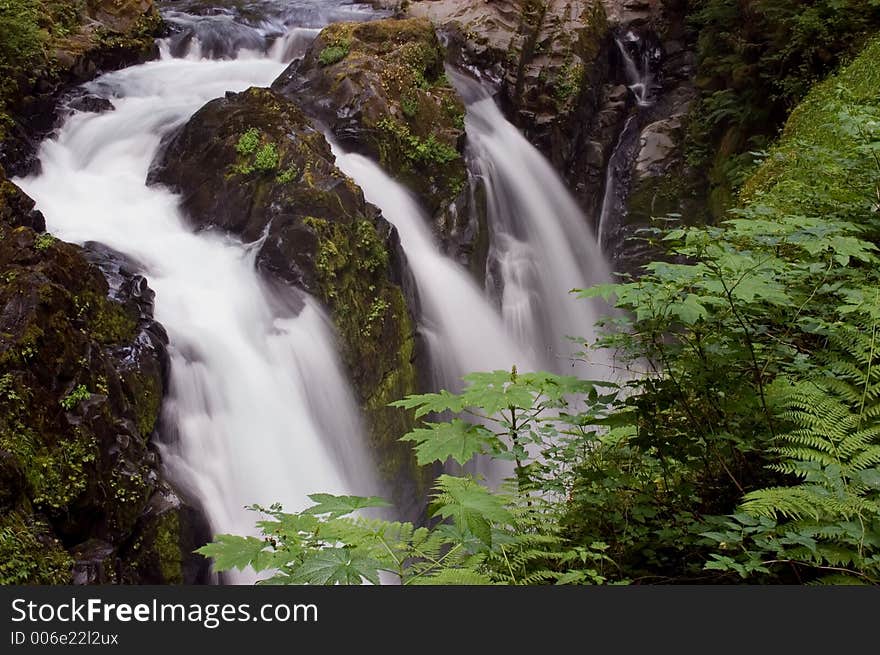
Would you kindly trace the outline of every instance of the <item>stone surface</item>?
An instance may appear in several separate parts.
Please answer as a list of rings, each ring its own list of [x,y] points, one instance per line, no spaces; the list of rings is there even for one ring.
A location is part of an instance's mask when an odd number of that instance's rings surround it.
[[[481,234],[479,220],[473,220],[473,205],[464,157],[464,107],[444,73],[444,52],[429,21],[422,19],[408,19],[336,24],[322,30],[302,60],[295,62],[272,86],[281,93],[302,105],[306,112],[328,128],[343,147],[373,158],[393,177],[411,189],[432,218],[443,249],[467,264],[472,264]]]
[[[4,484],[0,527],[0,582],[120,581],[115,572],[126,565],[124,545],[138,538],[152,498],[164,485],[153,444],[166,378],[166,334],[152,318],[152,292],[130,262],[98,243],[79,248],[33,230],[33,201],[2,177],[4,203],[0,204],[0,399],[0,479]],[[166,548],[166,559],[188,562],[190,554]],[[132,581],[162,583],[165,577],[144,575]]]
[[[49,33],[41,55],[32,61],[23,61],[4,71],[9,79],[0,88],[0,163],[12,177],[35,172],[38,166],[35,154],[37,144],[52,130],[56,122],[56,107],[60,98],[71,89],[105,72],[142,62],[158,54],[154,39],[164,27],[153,0],[87,0],[71,25]]]

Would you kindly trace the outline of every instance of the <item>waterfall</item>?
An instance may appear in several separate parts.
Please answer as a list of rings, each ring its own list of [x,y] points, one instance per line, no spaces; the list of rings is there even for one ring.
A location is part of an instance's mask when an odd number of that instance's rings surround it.
[[[148,169],[164,135],[183,123],[208,100],[252,86],[268,86],[284,68],[284,64],[257,56],[219,61],[169,58],[167,46],[163,59],[104,76],[87,86],[89,91],[111,100],[116,110],[101,114],[73,114],[55,137],[41,146],[42,174],[16,181],[36,201],[53,233],[70,242],[99,241],[139,262],[155,293],[155,318],[166,327],[170,340],[170,387],[163,418],[167,434],[162,459],[172,482],[199,500],[215,532],[253,533],[256,516],[243,506],[278,502],[291,511],[307,505],[306,494],[318,492],[367,494],[377,492],[372,463],[366,453],[358,409],[336,352],[335,334],[317,302],[291,288],[285,292],[269,289],[254,268],[254,248],[213,232],[192,233],[181,214],[178,199],[169,191],[144,185]],[[240,575],[232,581],[253,580],[252,576]]]
[[[534,370],[534,364],[528,354],[508,333],[501,317],[463,267],[440,253],[431,231],[429,219],[409,191],[392,179],[373,161],[356,153],[345,153],[334,147],[338,167],[361,187],[367,200],[381,209],[386,219],[396,227],[415,279],[422,307],[421,330],[428,344],[435,388],[460,389],[462,375],[475,371],[508,370],[515,364],[522,370]]]
[[[622,37],[615,37],[615,42],[622,57],[627,84],[639,107],[651,106],[655,83],[654,76],[655,61],[659,56],[659,51],[634,32],[629,31]]]
[[[586,218],[552,166],[503,116],[491,97],[474,81],[459,74],[450,75],[467,103],[466,128],[473,165],[486,190],[491,238],[486,286],[497,294],[505,325],[518,342],[529,349],[540,367],[559,372],[577,372],[595,376],[590,366],[573,362],[571,355],[583,348],[566,337],[591,341],[600,309],[594,303],[576,298],[570,291],[577,288],[585,288],[607,280],[610,274]]]
[[[625,214],[630,169],[637,152],[642,124],[640,118],[644,112],[655,104],[657,88],[654,72],[661,54],[660,49],[630,30],[622,37],[616,37],[615,41],[622,58],[626,84],[635,101],[636,110],[626,119],[607,163],[603,199],[597,225],[598,242],[603,251],[615,256],[623,246],[623,235],[619,233],[621,227],[620,220]]]

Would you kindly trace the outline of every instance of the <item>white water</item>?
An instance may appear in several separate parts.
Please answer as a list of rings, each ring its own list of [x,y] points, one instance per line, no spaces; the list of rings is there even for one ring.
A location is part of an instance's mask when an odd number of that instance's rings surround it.
[[[587,220],[552,166],[503,116],[493,100],[469,79],[456,74],[453,79],[469,102],[466,120],[466,129],[475,165],[486,187],[491,237],[488,287],[500,290],[500,304],[504,322],[519,343],[530,348],[540,367],[560,372],[571,372],[572,366],[586,375],[589,368],[571,357],[584,348],[566,337],[592,339],[600,309],[589,301],[578,299],[570,290],[585,288],[607,280],[610,274]]]
[[[178,199],[166,190],[144,186],[148,168],[165,133],[180,124],[206,102],[231,90],[270,85],[285,65],[254,55],[248,59],[217,61],[167,58],[105,76],[89,86],[95,93],[111,98],[116,110],[101,115],[79,114],[69,119],[56,139],[45,142],[41,149],[42,175],[17,181],[45,214],[50,231],[69,242],[100,241],[140,262],[156,295],[155,318],[166,327],[170,338],[171,369],[170,396],[165,409],[165,424],[176,428],[176,437],[162,455],[172,481],[201,500],[214,532],[252,533],[256,515],[243,509],[246,504],[280,502],[288,509],[303,508],[308,493],[376,493],[372,465],[365,453],[357,408],[337,355],[333,331],[319,307],[311,298],[279,297],[261,281],[248,248],[228,238],[189,230],[178,208]],[[298,304],[303,308],[297,316],[288,308]],[[251,576],[240,576],[235,581],[253,580]]]
[[[474,371],[509,370],[514,364],[521,370],[534,370],[534,364],[527,352],[510,337],[501,318],[465,269],[439,252],[431,232],[429,219],[408,190],[392,179],[375,163],[366,157],[334,148],[338,167],[361,187],[367,200],[381,209],[384,217],[396,227],[417,285],[422,310],[421,329],[428,343],[436,388],[456,389],[461,387],[461,376]]]
[[[654,105],[655,99],[654,61],[660,54],[648,46],[634,32],[628,32],[624,37],[614,39],[623,59],[626,83],[636,102],[636,110],[628,117],[623,126],[607,163],[603,198],[597,228],[599,248],[614,250],[622,245],[612,243],[609,247],[606,242],[615,235],[608,234],[618,226],[612,224],[612,220],[626,211],[626,197],[618,197],[625,189],[621,189],[619,181],[627,168],[631,167],[634,150],[637,146],[640,127],[639,119],[641,111]],[[638,57],[634,56],[630,47],[638,53]]]
[[[615,38],[615,42],[623,59],[627,83],[628,87],[635,97],[638,106],[645,107],[651,104],[652,87],[654,83],[651,60],[653,54],[649,48],[644,47],[638,35],[629,31],[623,38]],[[627,43],[633,44],[639,55],[638,60],[633,55],[628,47]]]

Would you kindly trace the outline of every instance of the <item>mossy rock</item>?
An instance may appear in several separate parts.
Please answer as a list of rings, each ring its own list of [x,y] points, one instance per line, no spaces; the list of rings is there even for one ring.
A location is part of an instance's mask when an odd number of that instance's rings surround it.
[[[35,156],[37,144],[54,128],[56,103],[64,93],[102,73],[145,61],[159,54],[154,41],[165,27],[153,0],[16,0],[0,5],[0,162],[11,172],[20,175],[33,171],[38,165]]]
[[[220,228],[248,242],[262,241],[257,254],[257,265],[273,278],[282,280],[319,298],[328,307],[341,339],[343,357],[368,420],[372,448],[387,481],[418,478],[410,448],[397,440],[412,427],[412,417],[386,405],[416,390],[415,327],[404,290],[409,276],[395,231],[365,199],[360,189],[338,169],[328,143],[297,105],[273,90],[254,88],[207,103],[167,144],[155,163],[149,180],[165,184],[181,194],[183,206],[190,220],[197,228]]]
[[[295,63],[272,85],[277,91],[301,104],[307,113],[328,127],[344,148],[358,152],[376,160],[385,171],[412,191],[435,221],[441,238],[448,239],[456,230],[463,231],[461,220],[468,221],[468,176],[464,158],[464,105],[444,73],[445,52],[428,20],[409,19],[334,24],[321,31],[302,60]]]
[[[157,459],[149,444],[158,417],[165,382],[165,333],[152,320],[151,293],[142,278],[127,270],[106,251],[87,251],[25,226],[33,214],[33,202],[11,183],[1,178],[0,224],[0,479],[4,487],[0,500],[4,512],[19,517],[4,535],[11,556],[22,558],[36,542],[47,546],[46,556],[30,569],[23,564],[15,570],[30,570],[28,581],[69,581],[71,553],[86,543],[103,543],[115,548],[130,537],[160,477]],[[109,285],[102,269],[113,273],[114,286]],[[61,576],[58,566],[63,558],[65,574]],[[63,554],[53,552],[57,544]]]

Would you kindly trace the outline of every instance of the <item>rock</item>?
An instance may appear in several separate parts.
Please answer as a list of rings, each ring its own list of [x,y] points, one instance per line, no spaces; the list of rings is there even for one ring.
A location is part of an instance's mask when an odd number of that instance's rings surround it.
[[[155,37],[163,30],[163,23],[153,0],[87,0],[85,10],[78,13],[67,8],[57,8],[57,0],[38,0],[41,9],[51,16],[61,11],[65,20],[48,20],[49,27],[33,25],[33,29],[43,28],[46,40],[37,55],[15,54],[3,67],[3,74],[8,80],[0,90],[0,163],[12,177],[37,172],[39,163],[35,155],[37,145],[55,126],[58,100],[71,89],[103,73],[145,61],[157,55]]]
[[[412,427],[412,417],[386,405],[416,390],[416,343],[413,320],[407,305],[415,304],[414,291],[396,232],[364,198],[360,189],[337,168],[328,143],[297,105],[273,90],[254,88],[207,103],[166,145],[157,158],[149,177],[151,183],[162,183],[181,194],[183,209],[196,228],[218,228],[249,242],[261,241],[256,254],[257,265],[273,279],[290,284],[319,298],[329,307],[341,340],[343,358],[349,369],[370,428],[371,442],[387,478],[397,481],[417,479],[411,451],[397,440]]]
[[[329,129],[344,148],[356,151],[377,161],[389,174],[412,190],[432,217],[445,249],[469,264],[475,241],[460,237],[468,231],[471,214],[468,174],[464,158],[464,107],[444,72],[444,52],[430,23],[422,19],[410,19],[334,24],[322,30],[302,59],[291,65],[272,87],[280,93],[301,104],[307,113]]]
[[[162,485],[155,491],[139,521],[134,537],[119,550],[119,581],[125,584],[137,584],[144,580],[165,584],[204,584],[211,581],[209,560],[193,551],[213,538],[212,532],[203,514],[187,504],[169,487]]]
[[[0,165],[0,222],[15,227],[27,227],[37,232],[45,232],[45,220],[41,212],[35,210],[35,203],[13,183],[7,180],[4,169]]]
[[[70,110],[88,113],[102,113],[114,110],[114,106],[110,100],[89,94],[85,94],[77,96],[64,104]]]
[[[4,198],[16,198],[0,207],[0,375],[0,479],[3,483],[0,560],[13,563],[0,570],[0,582],[119,582],[118,572],[125,564],[124,546],[137,539],[158,489],[166,489],[152,445],[165,387],[167,362],[165,332],[152,318],[153,294],[133,263],[97,243],[81,249],[24,225],[34,203],[14,185],[3,178]],[[131,581],[162,582],[145,574]],[[181,562],[190,556],[178,553]]]
[[[651,123],[643,129],[640,136],[640,146],[635,164],[635,170],[638,178],[642,179],[649,176],[662,174],[671,160],[672,155],[682,140],[679,132],[682,126],[680,120],[673,118],[668,118]]]
[[[95,539],[82,543],[74,549],[73,555],[75,559],[72,576],[72,583],[78,585],[85,585],[108,584],[116,581],[114,547],[108,543],[100,540]]]
[[[599,98],[597,93],[607,75],[610,31],[603,4],[598,0],[524,0],[422,0],[409,3],[408,15],[429,18],[442,32],[449,45],[450,57],[455,64],[476,73],[486,82],[497,88],[499,101],[511,121],[561,170],[573,159],[583,128],[597,109]]]

